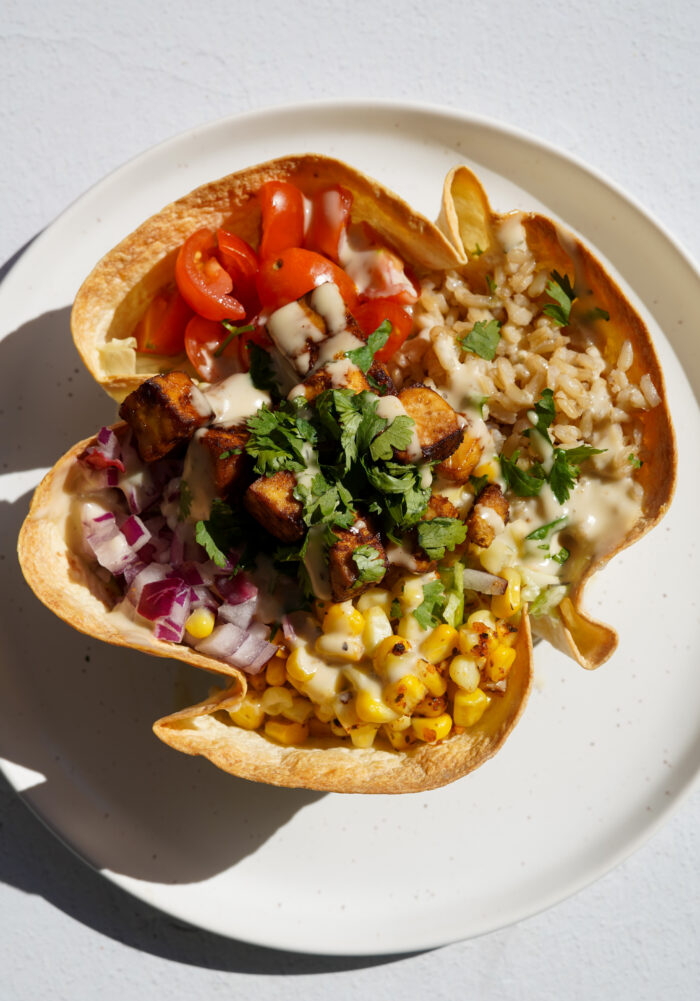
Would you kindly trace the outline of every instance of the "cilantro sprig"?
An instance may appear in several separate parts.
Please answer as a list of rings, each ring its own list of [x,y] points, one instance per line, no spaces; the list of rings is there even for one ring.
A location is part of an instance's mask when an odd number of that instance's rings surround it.
[[[375,355],[386,345],[392,330],[392,325],[388,320],[384,320],[377,329],[370,334],[366,342],[362,347],[345,352],[345,356],[365,374],[367,373],[372,364]]]
[[[232,551],[238,547],[243,541],[244,531],[240,515],[219,498],[215,498],[212,504],[209,519],[197,521],[195,529],[195,538],[198,543],[203,546],[209,558],[219,567],[223,568],[227,567]]]
[[[374,547],[367,545],[360,545],[353,551],[352,558],[358,570],[358,577],[354,585],[355,589],[366,583],[375,583],[383,579],[386,573],[386,569],[381,554]]]
[[[489,321],[477,321],[472,328],[459,342],[463,350],[474,353],[483,358],[490,361],[494,359],[501,335],[500,330],[501,325],[499,321],[493,319]]]
[[[281,471],[300,472],[305,469],[314,455],[318,439],[318,433],[314,425],[304,414],[304,401],[302,397],[291,401],[284,401],[276,411],[264,405],[246,423],[251,436],[246,445],[246,452],[255,459],[255,471],[260,475],[268,476]]]
[[[423,629],[431,629],[438,625],[447,601],[444,584],[440,579],[423,585],[423,599],[421,603],[412,613],[414,617]]]
[[[459,518],[438,517],[427,521],[420,522],[417,527],[418,540],[420,547],[424,550],[431,560],[443,558],[447,549],[452,551],[466,540],[466,525]]]
[[[251,324],[244,326],[235,326],[230,320],[224,319],[221,324],[228,332],[227,336],[221,344],[213,353],[214,357],[221,356],[232,340],[243,333],[250,333],[255,329],[255,325]]]
[[[542,312],[551,318],[557,326],[567,326],[570,321],[571,308],[576,297],[573,287],[568,276],[553,270],[546,288],[546,292],[555,302],[544,305]]]

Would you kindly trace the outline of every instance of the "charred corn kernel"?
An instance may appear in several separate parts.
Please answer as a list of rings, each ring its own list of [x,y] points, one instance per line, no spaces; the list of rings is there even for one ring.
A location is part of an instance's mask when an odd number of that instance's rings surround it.
[[[392,746],[398,750],[405,750],[417,741],[411,727],[400,731],[390,729],[388,725],[384,725],[383,730],[384,734]]]
[[[328,722],[324,722],[316,718],[311,717],[308,722],[309,736],[316,738],[329,738],[333,736],[333,732]]]
[[[298,723],[306,723],[313,714],[313,705],[308,699],[301,697],[293,697],[289,708],[284,709],[281,713],[285,718]]]
[[[186,631],[194,638],[201,639],[208,637],[212,633],[216,619],[214,612],[210,608],[201,607],[196,609],[191,613],[186,621],[185,626]]]
[[[283,686],[286,681],[285,661],[275,656],[268,662],[265,673],[265,678],[269,686]]]
[[[478,633],[484,632],[484,627],[488,630],[495,631],[496,625],[494,615],[487,609],[481,609],[471,613],[467,620],[467,628]]]
[[[301,646],[294,649],[289,656],[286,662],[286,670],[290,677],[298,682],[305,682],[312,679],[316,673],[317,667],[312,657],[305,647]]]
[[[510,671],[516,656],[516,652],[512,647],[502,644],[500,644],[491,655],[487,670],[489,678],[494,682],[498,682],[506,678]]]
[[[275,686],[266,688],[261,697],[261,705],[266,714],[273,716],[278,715],[283,713],[292,706],[293,696],[291,691],[287,688],[279,686]]]
[[[420,673],[420,677],[426,687],[429,694],[433,696],[441,696],[447,691],[447,679],[439,669],[434,665],[424,660],[420,660],[417,665],[417,669]]]
[[[383,693],[383,699],[389,707],[400,713],[411,714],[416,706],[426,695],[427,689],[424,683],[414,675],[408,674],[398,681],[387,686]]]
[[[390,722],[383,725],[385,731],[389,730],[398,732],[400,731],[404,731],[410,728],[411,722],[411,715],[403,715]]]
[[[313,606],[316,617],[319,622],[322,623],[325,615],[331,603],[320,599],[315,599]]]
[[[340,603],[329,604],[324,615],[322,626],[324,633],[331,633],[338,632],[347,635],[359,636],[363,632],[365,624],[363,614],[353,607],[350,600]]]
[[[445,739],[449,734],[452,727],[452,718],[449,714],[445,713],[435,718],[426,718],[414,716],[411,721],[411,725],[413,732],[418,739],[428,743],[432,743],[439,740]]]
[[[367,748],[372,746],[376,737],[378,730],[378,725],[363,724],[358,726],[353,727],[349,732],[350,739],[354,747],[361,748]]]
[[[335,717],[329,724],[331,731],[334,736],[344,738],[348,735],[347,731]]]
[[[436,664],[448,657],[458,645],[458,637],[457,630],[448,624],[439,624],[422,643],[420,647],[421,656],[430,663]]]
[[[459,688],[467,692],[471,692],[478,688],[480,681],[480,673],[475,660],[469,656],[459,655],[452,659],[449,670],[450,677]]]
[[[491,609],[494,615],[505,620],[519,611],[521,604],[521,577],[518,571],[512,568],[506,568],[502,571],[502,575],[508,582],[507,588],[503,595],[497,595],[492,598],[491,605]]]
[[[367,723],[386,723],[396,718],[399,713],[395,712],[390,708],[385,703],[373,696],[371,692],[364,689],[358,692],[355,701],[355,709],[360,720]]]
[[[454,721],[456,725],[464,727],[471,727],[479,721],[490,703],[490,699],[482,689],[478,688],[473,691],[457,691],[454,697],[453,708]]]
[[[402,636],[393,634],[380,642],[374,653],[373,660],[375,671],[379,674],[387,674],[402,663],[402,658],[411,653],[412,645],[410,641]]]
[[[400,620],[397,626],[397,634],[414,642],[419,643],[429,635],[429,630],[423,628],[419,623],[415,616],[409,613],[403,616]]]
[[[409,612],[417,608],[424,601],[423,586],[425,582],[422,577],[409,577],[400,582],[400,589],[397,595],[404,611]]]
[[[381,641],[392,635],[392,627],[386,611],[378,605],[373,605],[365,611],[365,625],[362,637],[366,655],[372,656]]]
[[[445,713],[447,709],[447,699],[443,696],[432,696],[428,695],[417,704],[414,711],[417,716],[435,718]]]
[[[239,708],[229,712],[230,718],[234,723],[242,728],[249,730],[254,730],[259,728],[264,721],[265,713],[262,707],[260,699],[248,692],[244,698]]]
[[[497,624],[496,634],[500,642],[509,646],[513,646],[517,638],[518,632],[516,628],[508,622],[501,620]]]
[[[391,592],[382,588],[372,588],[362,594],[358,600],[356,606],[359,611],[364,614],[368,612],[371,608],[378,607],[382,609],[388,617],[393,599]]]
[[[493,458],[479,464],[474,471],[474,475],[478,477],[484,476],[488,477],[489,482],[495,482],[498,480],[500,473],[500,463],[494,458]]]
[[[347,691],[341,693],[334,698],[333,703],[334,718],[343,728],[345,732],[352,726],[358,725],[361,721],[356,710],[354,693]]]
[[[362,660],[364,656],[364,645],[360,636],[356,636],[335,632],[321,635],[316,641],[315,648],[317,652],[325,657],[344,661],[350,663],[356,663]]]
[[[288,722],[273,720],[268,720],[265,724],[264,732],[269,737],[287,746],[304,744],[309,734],[309,729],[307,725],[294,722]]]

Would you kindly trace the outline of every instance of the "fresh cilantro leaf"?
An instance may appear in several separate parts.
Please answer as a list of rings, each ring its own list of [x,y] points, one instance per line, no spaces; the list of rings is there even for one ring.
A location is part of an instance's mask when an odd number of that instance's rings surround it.
[[[376,330],[370,334],[366,342],[362,347],[345,352],[345,356],[365,374],[367,373],[372,364],[375,354],[385,346],[391,333],[392,328],[391,324],[388,320],[384,320]]]
[[[393,620],[401,618],[402,611],[400,603],[398,599],[394,598],[391,605],[389,618]]]
[[[187,480],[183,478],[180,483],[180,489],[178,511],[178,520],[183,521],[187,519],[190,513],[192,501],[192,492]]]
[[[497,285],[494,279],[491,275],[487,274],[486,277],[486,281],[490,294],[493,295],[497,289]]]
[[[551,279],[546,288],[546,292],[556,302],[547,304],[543,308],[543,313],[548,316],[559,326],[565,326],[569,323],[571,308],[576,297],[574,290],[567,275],[561,275],[555,269],[550,275]]]
[[[394,418],[386,429],[371,443],[370,454],[375,461],[393,459],[393,449],[401,450],[406,449],[412,441],[415,421],[406,415],[399,415]]]
[[[562,547],[562,549],[557,553],[552,556],[553,560],[561,565],[562,565],[569,559],[570,553],[566,548]]]
[[[386,575],[386,567],[380,553],[374,547],[367,545],[360,545],[353,551],[352,558],[358,570],[358,578],[354,585],[354,589],[366,583],[372,583],[380,581]]]
[[[249,372],[251,380],[255,388],[270,392],[273,397],[278,398],[282,396],[270,355],[267,351],[252,341],[247,341],[247,347],[249,354],[250,367]]]
[[[538,496],[546,478],[543,467],[538,463],[531,466],[529,471],[520,468],[517,463],[521,450],[516,450],[510,458],[499,456],[503,476],[509,489],[519,497]]]
[[[445,554],[446,549],[452,551],[458,545],[464,542],[466,537],[466,525],[458,518],[437,517],[433,519],[419,523],[417,529],[419,545],[431,559],[441,559]]]
[[[294,496],[303,502],[304,507],[303,514],[304,523],[308,526],[323,523],[347,528],[354,522],[354,504],[352,496],[346,488],[339,482],[329,482],[322,473],[317,473],[310,485],[298,483],[294,490]]]
[[[459,342],[463,350],[474,353],[483,358],[490,361],[494,359],[500,338],[500,322],[494,319],[487,322],[483,321],[477,321],[470,332],[465,335]]]
[[[300,407],[292,401],[284,402],[275,411],[263,405],[246,423],[251,436],[246,445],[246,452],[256,460],[255,470],[259,475],[268,476],[283,470],[294,472],[299,472],[306,468],[315,457],[315,449],[318,439],[318,434],[314,425],[299,413]]]
[[[228,331],[228,335],[219,347],[213,353],[214,357],[220,357],[226,348],[233,339],[243,333],[247,333],[252,332],[256,326],[252,324],[240,327],[234,325],[231,321],[224,319],[221,325]]]
[[[567,522],[567,516],[563,516],[549,523],[544,524],[531,532],[525,538],[529,540],[533,540],[538,541],[546,539],[554,530],[557,526]]]
[[[640,469],[643,465],[643,461],[639,459],[636,455],[630,454],[627,458],[629,463],[631,464],[632,468],[636,469]]]
[[[442,611],[447,601],[442,581],[438,580],[423,585],[423,601],[412,613],[423,629],[431,629],[438,625]]]
[[[552,490],[558,502],[562,505],[569,497],[572,489],[580,474],[579,464],[592,455],[599,454],[606,450],[596,449],[586,445],[582,445],[568,450],[557,448],[554,452],[554,459],[549,476],[549,482]]]
[[[553,391],[549,388],[542,390],[540,400],[534,404],[534,411],[536,415],[536,422],[533,427],[524,431],[525,436],[529,437],[532,431],[536,431],[551,445],[552,443],[547,429],[551,426],[555,418],[555,407],[553,395]]]
[[[231,551],[241,540],[241,529],[239,518],[232,508],[220,499],[215,498],[212,504],[209,519],[197,521],[195,532],[196,542],[203,546],[209,557],[219,567],[226,567],[228,563],[228,557]]]
[[[489,483],[489,478],[487,475],[479,476],[470,475],[469,480],[473,490],[475,499],[477,499]]]

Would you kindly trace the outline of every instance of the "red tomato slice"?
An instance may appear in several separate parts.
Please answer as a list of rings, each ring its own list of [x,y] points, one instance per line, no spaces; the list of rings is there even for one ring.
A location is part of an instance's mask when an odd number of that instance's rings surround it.
[[[340,238],[346,230],[349,223],[353,197],[349,191],[337,185],[326,190],[316,193],[311,200],[312,207],[310,224],[304,240],[304,246],[308,249],[322,254],[338,263]]]
[[[372,299],[392,300],[397,303],[408,305],[415,303],[421,293],[417,283],[409,274],[400,258],[392,251],[384,247],[376,247],[366,255],[363,263],[362,276],[358,281],[358,291],[362,301]],[[352,266],[348,264],[348,269],[352,274]]]
[[[317,286],[331,281],[336,284],[345,303],[351,308],[357,301],[357,292],[354,283],[342,269],[321,255],[295,246],[284,251],[276,257],[262,261],[257,279],[257,288],[261,304],[265,309],[276,309],[299,298]]]
[[[171,356],[181,353],[184,349],[185,329],[193,311],[176,288],[171,293],[163,292],[155,296],[135,330],[138,351],[142,353],[159,354]]]
[[[193,310],[208,320],[219,320],[228,319],[237,322],[245,318],[245,309],[237,299],[229,295],[233,287],[232,279],[213,254],[217,247],[215,235],[209,230],[204,228],[194,232],[181,247],[176,262],[175,275],[178,288],[183,297]]]
[[[388,363],[410,335],[413,324],[413,318],[394,301],[385,299],[373,299],[357,306],[352,313],[363,332],[367,337],[377,329],[385,319],[391,323],[392,328],[388,341],[380,351],[376,353],[375,358],[381,362]]]
[[[229,335],[220,322],[206,319],[196,314],[188,323],[185,333],[185,349],[189,360],[201,378],[208,382],[216,381],[240,370],[237,343],[242,335],[235,336],[219,356],[215,355]]]
[[[295,185],[284,181],[269,181],[262,185],[257,196],[261,205],[262,217],[262,233],[259,250],[260,259],[279,254],[288,248],[302,246],[304,231],[304,202],[302,193]]]
[[[246,241],[234,234],[222,229],[217,230],[218,254],[220,261],[232,279],[236,297],[243,303],[247,315],[260,311],[255,282],[259,264],[257,255]]]

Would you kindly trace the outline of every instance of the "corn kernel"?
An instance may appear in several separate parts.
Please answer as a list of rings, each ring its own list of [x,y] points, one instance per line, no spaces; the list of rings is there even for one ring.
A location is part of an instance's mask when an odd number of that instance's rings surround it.
[[[266,688],[261,697],[261,705],[266,714],[273,716],[283,713],[292,706],[293,696],[289,689],[278,686]]]
[[[471,727],[479,721],[490,703],[490,699],[483,690],[478,688],[472,692],[459,691],[454,695],[453,710],[454,720],[456,725],[464,727]]]
[[[355,704],[355,698],[352,692],[347,691],[337,694],[333,701],[334,718],[338,721],[343,728],[344,734],[352,726],[357,725],[360,721]]]
[[[357,694],[356,698],[355,709],[360,720],[367,723],[386,723],[396,718],[396,716],[400,714],[395,712],[365,689],[361,689]]]
[[[312,679],[316,672],[317,666],[314,662],[312,657],[305,647],[301,646],[294,649],[289,656],[286,662],[286,670],[290,677],[296,681],[303,683]]]
[[[368,608],[365,612],[365,627],[363,633],[363,641],[366,655],[372,656],[380,642],[392,634],[392,627],[386,611],[378,605]]]
[[[478,477],[483,476],[487,476],[490,483],[496,482],[498,480],[500,473],[500,465],[496,459],[492,458],[479,464],[474,471],[474,475]]]
[[[414,711],[417,716],[434,718],[439,716],[446,712],[447,708],[447,699],[443,696],[434,696],[428,695],[417,704]]]
[[[415,707],[426,695],[427,689],[424,683],[414,675],[408,674],[397,682],[387,686],[383,693],[383,698],[387,705],[401,713],[412,713]]]
[[[383,724],[383,728],[386,732],[388,730],[397,731],[404,731],[410,728],[411,722],[411,715],[402,715],[396,719],[385,724]]]
[[[344,633],[333,632],[335,633],[323,634],[316,640],[315,650],[325,657],[344,661],[350,663],[356,663],[362,660],[364,656],[364,645],[360,636],[355,636]]]
[[[519,572],[512,568],[507,568],[502,571],[502,576],[508,581],[508,585],[503,595],[497,595],[492,598],[491,605],[491,609],[494,615],[505,620],[519,611],[521,604],[521,578]]]
[[[348,601],[329,605],[325,613],[322,626],[324,633],[340,632],[346,635],[352,635],[359,636],[363,631],[365,625],[363,614],[353,607],[352,602]]]
[[[337,737],[344,738],[348,736],[348,732],[347,731],[338,720],[334,718],[329,724],[332,734]]]
[[[488,609],[481,609],[469,615],[466,625],[469,629],[478,633],[484,632],[484,626],[487,630],[494,631],[496,627],[494,615]]]
[[[403,616],[399,621],[397,628],[397,634],[414,642],[419,643],[429,635],[429,630],[422,627],[419,623],[415,616],[409,613]]]
[[[388,725],[384,725],[383,731],[391,745],[396,749],[401,751],[405,750],[416,742],[415,734],[411,728],[405,729],[400,731],[390,729]]]
[[[308,736],[309,730],[307,725],[294,722],[286,722],[274,720],[268,720],[265,724],[265,734],[276,741],[288,746],[304,744]]]
[[[457,646],[458,640],[457,630],[451,626],[443,623],[437,626],[423,642],[420,648],[421,656],[430,663],[436,664],[448,657]]]
[[[433,696],[440,696],[444,695],[447,689],[447,679],[442,672],[434,665],[424,660],[419,660],[416,668],[420,673],[420,677],[426,687],[429,694]]]
[[[315,615],[319,623],[323,622],[326,613],[331,603],[317,598],[314,601],[313,606]]]
[[[411,652],[413,646],[409,640],[398,635],[393,634],[380,642],[373,656],[373,663],[375,670],[378,674],[386,674],[401,664],[401,659]]]
[[[268,662],[265,673],[265,677],[268,685],[273,686],[284,686],[286,679],[285,661],[275,656]]]
[[[510,646],[514,646],[518,633],[516,627],[504,620],[500,620],[497,624],[496,634],[501,643]]]
[[[262,672],[258,674],[248,676],[247,681],[248,689],[258,693],[264,691],[267,686],[265,676]]]
[[[361,748],[367,748],[372,746],[376,737],[378,729],[378,725],[365,724],[353,727],[349,732],[350,739],[354,747]]]
[[[367,612],[372,608],[379,607],[389,616],[391,605],[393,600],[391,592],[382,588],[371,588],[362,594],[358,600],[356,606],[359,611],[363,613]]]
[[[498,682],[506,678],[510,671],[516,657],[516,652],[513,648],[503,644],[498,646],[491,656],[487,671],[489,678],[494,682]]]
[[[431,743],[444,739],[448,736],[452,727],[452,719],[450,715],[446,713],[434,718],[413,717],[411,723],[413,732],[418,739]]]
[[[327,704],[321,705],[313,704],[313,711],[317,720],[324,723],[330,723],[331,720],[335,718],[335,710],[333,706]]]
[[[400,582],[399,591],[397,595],[402,607],[405,612],[411,612],[420,606],[424,599],[423,586],[425,582],[422,577],[409,577]]]
[[[186,631],[194,638],[201,639],[208,637],[213,631],[216,619],[213,611],[209,608],[201,607],[196,609],[191,613],[186,621],[185,626]]]
[[[229,711],[229,716],[234,723],[244,729],[253,730],[258,729],[264,721],[265,713],[260,703],[260,699],[248,692],[237,710]]]
[[[478,688],[481,679],[478,667],[474,659],[468,656],[458,655],[451,660],[449,671],[450,677],[461,690],[471,692]]]
[[[292,697],[291,707],[284,709],[281,713],[285,718],[294,722],[301,723],[307,722],[313,713],[313,705],[307,698],[299,697]]]

